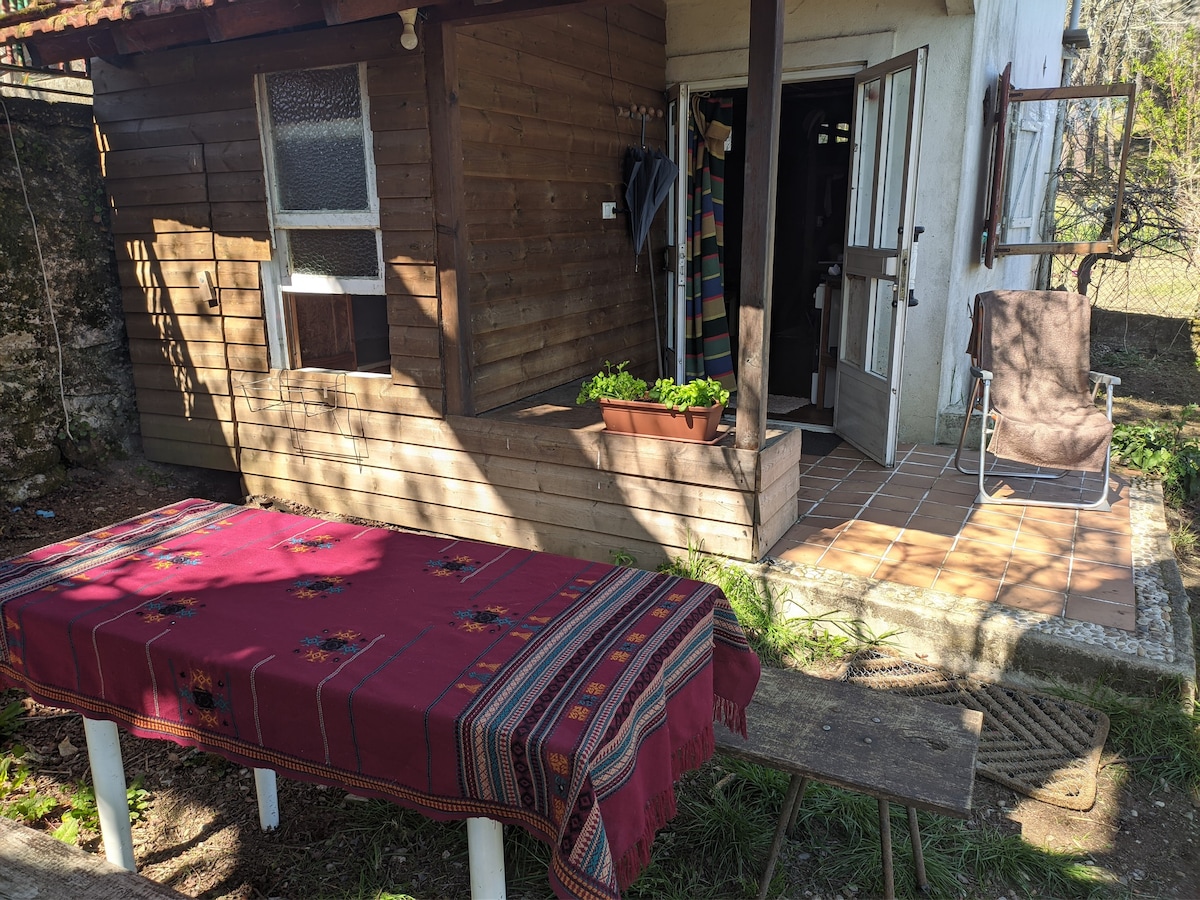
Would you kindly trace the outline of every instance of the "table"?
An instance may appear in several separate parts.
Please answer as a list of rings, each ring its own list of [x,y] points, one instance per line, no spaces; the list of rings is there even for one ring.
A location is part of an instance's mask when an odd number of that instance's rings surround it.
[[[97,790],[118,778],[123,799],[123,772],[102,743],[116,744],[116,727],[210,751],[255,769],[261,798],[271,802],[273,771],[392,800],[436,819],[468,819],[473,852],[489,821],[520,825],[553,848],[548,877],[559,896],[615,898],[648,861],[654,834],[675,812],[673,781],[712,756],[714,719],[744,734],[746,712],[760,668],[723,594],[714,586],[641,570],[506,547],[189,499],[0,564],[0,680],[21,687],[38,701],[83,712]]]

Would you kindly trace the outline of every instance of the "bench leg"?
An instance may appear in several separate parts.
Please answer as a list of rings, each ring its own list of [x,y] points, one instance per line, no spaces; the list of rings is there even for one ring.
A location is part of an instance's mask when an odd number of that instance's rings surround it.
[[[476,817],[467,819],[469,874],[472,900],[506,900],[506,889],[503,850],[503,827],[501,823],[487,818]]]
[[[260,826],[263,831],[270,831],[276,829],[280,822],[276,772],[272,769],[254,768],[253,771],[258,805]]]
[[[909,829],[915,868],[917,889],[923,893],[928,893],[929,888],[924,864],[923,851],[916,810],[912,807],[907,807]]]
[[[799,812],[803,802],[808,781],[807,777],[802,779],[797,795],[793,802],[788,818],[787,834],[789,838],[794,836],[795,828]]]
[[[793,775],[790,780],[787,792],[782,807],[776,830],[761,878],[758,900],[766,900],[774,870],[785,836],[789,829],[793,814],[799,805],[807,779],[799,775]]]
[[[878,799],[879,815],[879,825],[885,900],[894,900],[895,895],[889,804],[887,800]]]
[[[116,724],[109,721],[91,719],[85,716],[83,722],[101,833],[106,859],[111,863],[132,872],[136,870],[133,850],[127,791]]]

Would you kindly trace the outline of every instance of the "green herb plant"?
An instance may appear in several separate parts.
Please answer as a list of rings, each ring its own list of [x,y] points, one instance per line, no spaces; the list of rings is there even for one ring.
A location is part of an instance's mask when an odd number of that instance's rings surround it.
[[[672,378],[657,379],[649,393],[650,399],[678,410],[694,407],[707,407],[726,404],[731,393],[716,380],[711,378],[694,379],[683,385],[676,384]]]
[[[606,361],[605,367],[594,376],[583,380],[576,403],[581,404],[598,399],[613,399],[627,401],[647,401],[659,403],[678,409],[693,407],[707,407],[727,404],[730,393],[717,380],[710,378],[699,378],[682,385],[676,383],[673,378],[659,378],[651,388],[645,380],[635,377],[627,369],[629,360],[616,365]]]
[[[630,361],[625,361],[615,366],[606,360],[605,367],[594,376],[584,380],[576,402],[580,404],[599,399],[636,400],[646,399],[648,386],[646,381],[636,377],[626,369]]]

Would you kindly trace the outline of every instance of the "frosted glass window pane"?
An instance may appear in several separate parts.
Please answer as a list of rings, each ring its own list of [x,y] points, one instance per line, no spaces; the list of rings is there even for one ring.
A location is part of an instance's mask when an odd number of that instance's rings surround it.
[[[265,76],[271,127],[278,203],[281,210],[368,210],[369,204],[361,101],[357,66],[274,73]]]
[[[852,219],[849,230],[850,242],[853,246],[870,246],[872,211],[875,189],[875,162],[878,127],[881,82],[877,79],[860,86],[858,121],[858,144],[855,151],[855,157],[857,169],[851,208]]]
[[[371,230],[295,230],[287,232],[292,273],[347,278],[376,278],[380,276],[379,257],[375,231]]]
[[[894,249],[898,246],[901,207],[904,197],[904,168],[908,129],[908,119],[912,79],[912,69],[905,69],[892,76],[887,138],[885,142],[886,166],[882,191],[882,207],[876,247]]]

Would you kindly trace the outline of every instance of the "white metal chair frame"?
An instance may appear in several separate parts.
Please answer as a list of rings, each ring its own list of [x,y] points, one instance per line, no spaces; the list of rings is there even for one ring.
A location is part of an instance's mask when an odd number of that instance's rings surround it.
[[[976,502],[983,504],[1002,504],[1106,511],[1112,508],[1109,498],[1111,442],[1106,450],[1100,495],[1090,502],[1052,501],[1002,497],[988,493],[985,487],[987,447],[990,437],[996,426],[996,415],[990,405],[990,392],[993,373],[972,364],[970,371],[973,378],[971,396],[966,408],[966,414],[955,457],[955,466],[960,473],[978,476],[978,491]],[[973,413],[977,408],[981,412],[979,464],[975,470],[963,466],[961,459]],[[1105,410],[1108,420],[1112,422],[1113,388],[1121,383],[1120,377],[1092,371],[1088,376],[1092,384],[1092,399],[1094,404],[1102,385],[1105,389]],[[1001,473],[1004,477],[1052,480],[1064,477],[1068,470],[1057,472],[1006,470]],[[992,469],[999,460],[995,458],[991,465]]]

